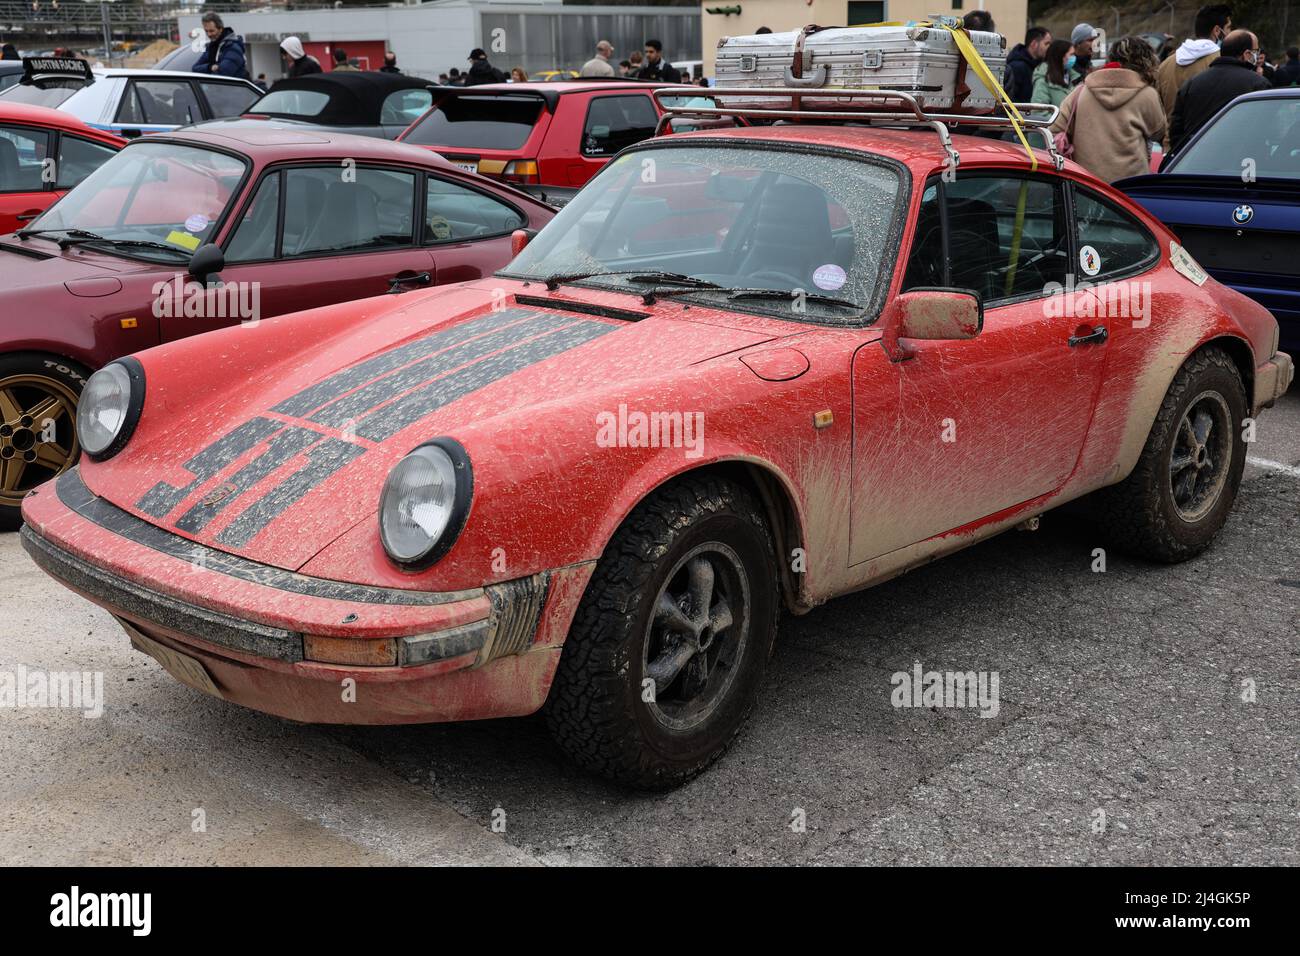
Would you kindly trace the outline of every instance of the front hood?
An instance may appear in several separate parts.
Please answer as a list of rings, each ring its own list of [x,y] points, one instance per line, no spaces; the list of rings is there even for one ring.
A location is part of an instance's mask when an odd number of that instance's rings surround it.
[[[630,389],[704,360],[769,340],[791,327],[780,322],[724,325],[681,320],[679,303],[663,303],[652,316],[634,321],[575,311],[557,301],[505,295],[499,284],[480,283],[394,297],[386,296],[261,322],[256,328],[233,328],[139,353],[146,372],[146,401],[136,433],[123,451],[109,462],[82,464],[87,486],[126,510],[196,541],[278,567],[296,570],[347,529],[374,514],[384,479],[395,462],[415,446],[438,435],[459,438],[472,428],[512,429],[524,446],[538,437],[536,409],[614,385]],[[584,291],[579,307],[627,309],[633,298]]]
[[[51,241],[35,238],[24,241],[12,236],[0,237],[0,293],[26,288],[49,289],[64,283],[87,279],[97,279],[159,268],[153,266],[114,257],[75,247],[62,251]]]

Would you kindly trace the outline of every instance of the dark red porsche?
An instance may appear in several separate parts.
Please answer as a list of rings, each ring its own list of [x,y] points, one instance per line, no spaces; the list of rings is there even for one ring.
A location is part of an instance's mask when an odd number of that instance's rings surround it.
[[[375,138],[289,129],[270,123],[257,128],[178,132],[138,139],[98,169],[28,228],[0,237],[0,313],[6,317],[0,337],[0,527],[17,527],[21,499],[30,489],[63,471],[79,452],[73,424],[77,400],[89,374],[119,356],[213,329],[354,299],[488,276],[510,260],[512,231],[539,228],[553,215],[553,209],[512,187],[459,169],[428,150]]]

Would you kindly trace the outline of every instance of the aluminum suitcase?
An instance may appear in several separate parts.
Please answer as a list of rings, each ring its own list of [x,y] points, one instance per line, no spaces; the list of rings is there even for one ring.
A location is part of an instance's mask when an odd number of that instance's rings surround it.
[[[812,25],[798,31],[722,38],[717,46],[715,88],[810,89],[894,89],[911,93],[925,111],[982,114],[993,112],[997,96],[964,61],[949,30],[933,26],[819,27]],[[995,32],[971,31],[970,41],[999,82],[1003,79],[1006,60],[1005,39]],[[845,108],[832,96],[803,99],[807,108]],[[777,108],[790,101],[765,97],[753,99],[753,106]],[[959,97],[962,84],[970,91]]]

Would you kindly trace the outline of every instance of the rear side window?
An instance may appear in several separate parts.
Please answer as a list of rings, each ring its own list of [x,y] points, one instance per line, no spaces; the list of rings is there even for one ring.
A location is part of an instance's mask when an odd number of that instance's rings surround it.
[[[68,189],[78,184],[116,153],[112,148],[64,133],[61,138],[57,166],[57,188]]]
[[[42,131],[0,126],[0,192],[35,192],[44,189],[43,170],[48,148],[47,134]]]
[[[1130,216],[1094,194],[1075,186],[1075,214],[1078,232],[1079,262],[1078,276],[1080,280],[1100,281],[1107,277],[1122,274],[1155,262],[1159,254],[1159,248],[1155,240],[1145,228]]]
[[[190,83],[186,81],[133,81],[128,87],[119,110],[116,123],[136,123],[144,125],[187,125],[198,122],[204,118]]]
[[[288,116],[315,117],[321,113],[329,103],[329,96],[322,92],[299,89],[273,90],[257,100],[254,112],[261,114],[271,114]]]
[[[285,221],[283,233],[283,256],[326,254],[398,247],[412,244],[412,235],[416,175],[412,173],[358,167],[354,178],[344,179],[336,168],[314,167],[286,171]]]
[[[526,223],[521,214],[513,208],[487,195],[457,184],[429,177],[427,183],[425,234],[425,242],[454,241],[501,234],[523,227]]]
[[[518,149],[527,141],[544,108],[544,102],[539,97],[516,95],[462,95],[447,97],[425,116],[404,138],[405,142],[420,145],[444,146],[471,149]]]
[[[589,106],[581,147],[583,156],[612,156],[626,147],[653,136],[659,118],[649,98],[643,95],[598,97],[592,100]]]
[[[241,114],[261,95],[240,83],[204,81],[199,82],[214,118],[234,116]]]

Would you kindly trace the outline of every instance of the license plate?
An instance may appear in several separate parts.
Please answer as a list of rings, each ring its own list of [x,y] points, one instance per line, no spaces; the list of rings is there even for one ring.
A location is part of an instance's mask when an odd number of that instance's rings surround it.
[[[467,172],[476,173],[478,172],[478,166],[477,162],[467,162],[453,161],[453,165]]]
[[[133,647],[154,658],[169,674],[182,683],[195,689],[219,698],[223,695],[204,666],[198,659],[174,650],[146,636],[131,624],[119,618],[120,623],[130,638]]]

